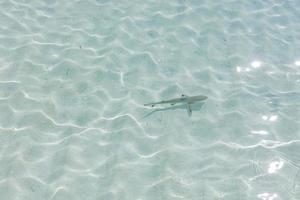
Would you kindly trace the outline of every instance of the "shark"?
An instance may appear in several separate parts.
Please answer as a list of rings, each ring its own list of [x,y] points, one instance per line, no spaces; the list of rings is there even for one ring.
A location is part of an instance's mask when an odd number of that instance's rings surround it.
[[[193,104],[193,103],[206,100],[208,97],[203,95],[191,96],[187,96],[189,95],[182,94],[181,97],[167,100],[165,100],[157,102],[144,104],[144,106],[149,106],[153,107],[157,105],[164,104],[170,104],[172,106],[176,104],[185,104],[186,106],[187,111],[189,116],[193,115],[192,114],[191,104]]]

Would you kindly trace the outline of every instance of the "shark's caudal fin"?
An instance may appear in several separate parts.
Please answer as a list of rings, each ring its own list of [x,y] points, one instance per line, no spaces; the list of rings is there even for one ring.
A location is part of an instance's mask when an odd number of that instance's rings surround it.
[[[189,117],[191,117],[192,113],[192,111],[190,103],[187,103],[186,106],[187,112]]]

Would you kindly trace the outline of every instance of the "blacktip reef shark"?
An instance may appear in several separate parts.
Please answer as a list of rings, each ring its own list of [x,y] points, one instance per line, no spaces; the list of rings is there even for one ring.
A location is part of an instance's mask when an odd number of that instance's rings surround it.
[[[191,96],[189,96],[182,94],[180,98],[177,98],[166,100],[161,101],[157,102],[144,104],[144,106],[149,106],[154,107],[155,105],[164,104],[169,104],[173,106],[173,105],[178,104],[186,104],[186,108],[189,116],[193,115],[192,114],[191,104],[193,104],[193,103],[206,100],[208,97],[203,95]]]

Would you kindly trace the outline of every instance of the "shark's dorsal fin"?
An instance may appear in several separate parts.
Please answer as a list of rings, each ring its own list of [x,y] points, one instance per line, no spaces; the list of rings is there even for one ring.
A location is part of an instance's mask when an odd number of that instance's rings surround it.
[[[187,95],[183,94],[182,93],[181,97],[189,97]]]

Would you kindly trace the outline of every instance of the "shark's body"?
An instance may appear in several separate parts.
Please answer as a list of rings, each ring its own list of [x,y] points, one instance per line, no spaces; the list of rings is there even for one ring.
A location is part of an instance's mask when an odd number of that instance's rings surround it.
[[[169,104],[174,105],[178,103],[184,104],[185,102],[189,116],[191,116],[192,112],[190,105],[191,104],[192,104],[199,101],[203,101],[207,99],[209,97],[202,95],[192,96],[188,96],[183,94],[182,95],[180,98],[176,98],[168,100],[161,101],[152,103],[144,104],[144,106],[149,106],[154,107],[155,105],[162,104]]]

